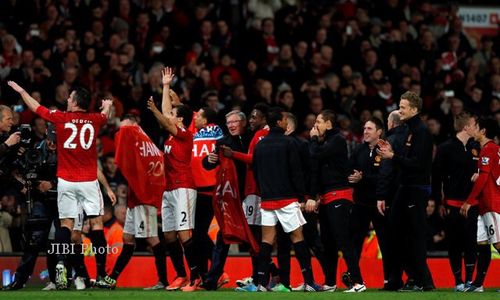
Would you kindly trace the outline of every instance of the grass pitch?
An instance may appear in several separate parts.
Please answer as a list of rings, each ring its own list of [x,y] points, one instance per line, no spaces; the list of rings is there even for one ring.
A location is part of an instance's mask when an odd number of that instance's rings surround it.
[[[306,293],[302,292],[282,293],[249,293],[235,292],[231,290],[226,290],[207,292],[196,292],[190,293],[158,291],[144,291],[141,289],[128,289],[122,288],[112,291],[92,289],[81,291],[72,290],[66,291],[41,291],[40,288],[29,287],[19,291],[0,291],[0,299],[29,299],[33,300],[44,299],[60,299],[71,300],[84,299],[91,300],[104,299],[108,300],[113,299],[133,299],[138,300],[161,299],[175,300],[180,299],[212,300],[241,299],[281,299],[286,300],[329,299],[337,299],[341,300],[348,299],[407,300],[446,300],[444,299],[456,300],[458,296],[461,299],[493,299],[500,300],[500,293],[494,289],[488,289],[483,293],[456,293],[449,290],[439,290],[431,292],[415,293],[382,292],[375,290],[369,290],[365,292],[357,294],[346,294],[339,291],[332,293]]]

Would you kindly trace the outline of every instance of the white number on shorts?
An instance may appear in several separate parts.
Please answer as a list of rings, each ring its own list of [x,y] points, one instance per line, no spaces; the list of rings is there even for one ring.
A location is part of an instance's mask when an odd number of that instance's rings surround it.
[[[91,146],[93,142],[94,136],[95,134],[93,126],[90,124],[84,124],[81,129],[79,136],[80,145],[84,150],[88,150]],[[68,149],[76,149],[78,143],[73,143],[78,133],[78,129],[76,125],[72,123],[65,123],[65,129],[71,129],[72,132],[68,139],[63,143],[63,148]],[[86,132],[89,131],[88,139],[85,141]]]
[[[495,234],[495,230],[493,226],[493,224],[491,225],[488,227],[487,226],[487,231],[489,236],[493,236]]]

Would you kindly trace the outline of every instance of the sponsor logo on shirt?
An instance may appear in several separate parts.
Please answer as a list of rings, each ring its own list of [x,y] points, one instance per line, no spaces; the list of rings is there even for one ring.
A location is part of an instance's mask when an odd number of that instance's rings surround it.
[[[485,165],[489,165],[489,159],[490,161],[489,157],[482,157],[481,160],[481,164],[487,166]]]

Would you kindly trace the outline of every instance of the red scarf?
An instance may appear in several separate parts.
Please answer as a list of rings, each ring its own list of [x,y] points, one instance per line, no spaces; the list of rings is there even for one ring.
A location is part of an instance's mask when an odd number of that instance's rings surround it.
[[[165,178],[163,154],[143,131],[139,126],[122,126],[115,136],[115,143],[116,147],[115,158],[115,162],[118,167],[128,182],[131,191],[128,198],[128,206],[132,208],[138,205],[150,205],[158,208],[161,206],[162,196],[165,189]]]
[[[250,245],[252,253],[259,253],[259,245],[255,240],[246,221],[240,199],[237,174],[234,162],[230,159],[225,157],[221,154],[219,154],[220,167],[216,179],[216,189],[213,198],[213,204],[215,216],[219,225],[225,243],[228,244],[237,243],[235,244],[246,243]]]

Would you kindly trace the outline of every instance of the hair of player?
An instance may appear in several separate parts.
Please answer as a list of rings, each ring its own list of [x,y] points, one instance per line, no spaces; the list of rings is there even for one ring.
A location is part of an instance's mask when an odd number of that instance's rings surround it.
[[[193,112],[187,105],[183,104],[176,106],[175,108],[177,112],[176,115],[176,117],[181,117],[183,118],[182,122],[185,127],[189,127],[192,121],[193,116]]]
[[[74,89],[75,93],[73,99],[75,100],[76,104],[79,108],[84,110],[86,111],[89,109],[91,97],[89,91],[81,87],[78,87]]]
[[[499,132],[499,126],[497,121],[491,118],[485,118],[483,117],[478,120],[478,124],[479,130],[485,130],[485,134],[486,138],[491,139],[493,139],[498,136]]]
[[[383,122],[378,118],[376,117],[372,117],[366,122],[371,122],[375,124],[376,130],[381,130],[383,131],[384,130],[384,126]]]
[[[124,114],[121,118],[122,122],[124,120],[130,120],[130,121],[135,123],[139,123],[139,120],[137,115],[130,113],[126,114]]]
[[[454,117],[454,128],[456,132],[459,132],[463,130],[468,124],[471,117],[473,117],[474,116],[469,113],[470,112],[462,111]]]
[[[208,107],[204,107],[202,108],[203,112],[202,117],[206,119],[207,120],[207,124],[212,124],[216,123],[217,119],[217,113],[212,109]]]
[[[295,131],[297,129],[298,125],[298,121],[296,117],[293,113],[287,112],[285,113],[288,120],[288,124],[291,124],[293,129],[292,131]]]
[[[278,127],[278,121],[284,120],[283,119],[283,114],[285,111],[283,108],[279,107],[273,107],[269,109],[267,113],[266,119],[270,128],[273,128]]]
[[[267,114],[270,108],[266,103],[261,102],[254,105],[253,109],[259,111],[262,115],[265,119]]]
[[[334,111],[332,110],[328,110],[328,109],[326,110],[322,110],[320,114],[325,122],[330,121],[332,126],[332,128],[335,124],[336,119],[336,115]]]
[[[402,100],[404,99],[408,101],[410,105],[410,107],[417,108],[417,112],[421,112],[423,103],[422,99],[415,93],[410,91],[408,91],[401,95],[400,99]]]

